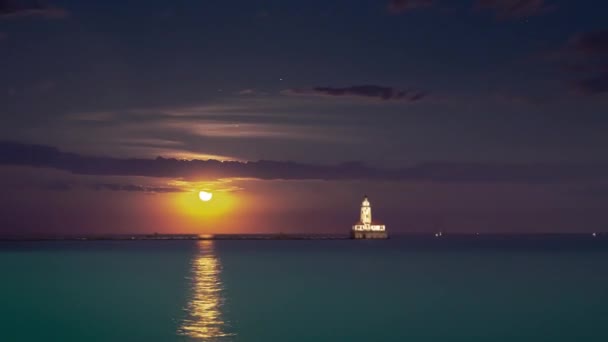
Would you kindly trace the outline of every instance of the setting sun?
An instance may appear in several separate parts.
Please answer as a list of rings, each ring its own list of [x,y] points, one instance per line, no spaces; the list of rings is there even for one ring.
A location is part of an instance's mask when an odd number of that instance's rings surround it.
[[[204,191],[200,191],[199,194],[200,201],[201,200],[206,202],[212,199],[213,195],[212,193]]]

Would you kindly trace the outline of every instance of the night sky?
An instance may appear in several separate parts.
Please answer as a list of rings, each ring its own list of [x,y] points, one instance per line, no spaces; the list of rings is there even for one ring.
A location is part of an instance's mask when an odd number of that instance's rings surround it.
[[[608,3],[604,1],[524,0],[227,1],[221,0],[129,1],[36,1],[0,0],[0,211],[0,234],[205,233],[348,233],[358,216],[362,195],[369,195],[375,216],[393,233],[421,232],[512,233],[608,231]],[[209,203],[198,200],[200,189],[215,194]]]

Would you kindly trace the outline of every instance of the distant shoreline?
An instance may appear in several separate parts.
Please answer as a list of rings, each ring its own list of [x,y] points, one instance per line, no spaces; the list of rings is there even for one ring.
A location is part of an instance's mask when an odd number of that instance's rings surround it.
[[[155,241],[210,240],[343,240],[350,239],[350,235],[344,234],[199,234],[134,234],[132,235],[89,235],[43,236],[0,236],[0,241],[151,241]]]
[[[200,234],[134,234],[130,235],[124,234],[119,235],[59,235],[47,236],[39,235],[17,236],[0,236],[0,241],[178,241],[191,240],[195,241],[206,240],[351,240],[350,234]],[[460,233],[448,234],[444,233],[441,237],[434,236],[434,233],[411,233],[393,234],[390,238],[424,238],[433,239],[466,238],[548,238],[566,237],[608,239],[608,231],[594,234],[590,233],[548,233],[526,234],[504,234],[492,233],[480,234]]]

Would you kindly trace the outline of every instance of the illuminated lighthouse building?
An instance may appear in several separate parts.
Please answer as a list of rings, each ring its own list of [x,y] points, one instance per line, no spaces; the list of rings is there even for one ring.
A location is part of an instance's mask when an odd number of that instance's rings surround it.
[[[385,225],[381,224],[378,222],[373,222],[372,219],[371,206],[369,201],[367,195],[365,195],[361,206],[361,210],[360,221],[353,225],[351,234],[352,238],[357,239],[384,239],[388,238]]]

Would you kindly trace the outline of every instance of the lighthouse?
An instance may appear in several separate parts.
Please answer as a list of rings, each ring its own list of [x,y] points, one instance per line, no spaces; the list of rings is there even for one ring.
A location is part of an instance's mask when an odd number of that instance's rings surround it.
[[[387,239],[388,235],[386,231],[386,226],[376,221],[373,221],[372,218],[371,205],[367,195],[365,195],[361,205],[360,220],[352,226],[351,237],[354,239]]]

